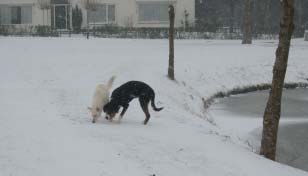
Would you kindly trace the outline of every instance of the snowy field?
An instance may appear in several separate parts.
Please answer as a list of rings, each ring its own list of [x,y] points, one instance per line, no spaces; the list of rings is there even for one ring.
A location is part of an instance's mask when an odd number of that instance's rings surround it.
[[[270,82],[272,77],[271,73],[277,41],[257,41],[252,45],[242,46],[240,41],[223,41],[197,40],[175,41],[175,70],[176,82],[169,81],[166,76],[168,59],[168,40],[142,40],[96,39],[86,40],[82,38],[0,38],[0,81],[0,176],[53,176],[57,175],[74,176],[119,176],[123,175],[136,176],[205,176],[266,176],[307,176],[308,173],[294,168],[267,160],[251,151],[250,147],[229,128],[224,128],[215,118],[203,110],[202,97],[207,98],[218,91],[227,90],[237,87]],[[151,112],[152,117],[147,126],[142,125],[144,115],[137,100],[131,102],[130,106],[121,123],[115,121],[111,123],[101,118],[97,124],[92,124],[88,109],[96,84],[105,82],[113,75],[117,75],[113,89],[130,80],[139,80],[148,83],[156,92],[157,106],[165,106],[162,112]],[[290,53],[289,64],[286,78],[286,82],[305,82],[308,77],[307,69],[308,65],[308,43],[302,39],[293,41]]]

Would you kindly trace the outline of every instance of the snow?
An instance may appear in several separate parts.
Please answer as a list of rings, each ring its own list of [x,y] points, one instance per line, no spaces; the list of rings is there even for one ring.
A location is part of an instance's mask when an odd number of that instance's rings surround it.
[[[175,45],[175,83],[166,78],[168,58],[168,40],[132,40],[110,39],[56,38],[0,38],[1,63],[0,68],[0,176],[69,175],[117,176],[122,175],[143,176],[147,175],[168,176],[204,175],[227,176],[255,176],[260,175],[301,176],[308,175],[306,172],[281,164],[267,160],[253,152],[231,129],[220,125],[220,121],[203,110],[202,97],[206,98],[219,91],[247,85],[270,82],[272,68],[277,41],[256,41],[251,45],[242,46],[240,41],[191,40],[176,40]],[[145,117],[137,100],[132,101],[129,108],[121,122],[115,121],[111,123],[101,117],[96,124],[91,124],[91,116],[87,109],[91,102],[92,94],[97,84],[106,82],[113,75],[117,75],[113,89],[130,80],[138,80],[146,82],[155,90],[157,107],[165,107],[161,112],[150,111],[152,116],[147,126],[141,125]],[[308,77],[307,68],[308,43],[300,40],[294,40],[292,44],[286,82],[303,82]]]

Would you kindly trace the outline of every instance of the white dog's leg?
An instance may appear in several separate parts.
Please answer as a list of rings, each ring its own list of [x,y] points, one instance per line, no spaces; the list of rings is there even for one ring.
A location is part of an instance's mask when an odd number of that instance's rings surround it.
[[[123,117],[122,115],[119,115],[118,120],[118,122],[122,122],[121,121]]]

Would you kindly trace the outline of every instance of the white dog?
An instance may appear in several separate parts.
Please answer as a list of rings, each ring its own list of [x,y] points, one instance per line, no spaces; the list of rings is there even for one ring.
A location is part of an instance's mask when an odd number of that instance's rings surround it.
[[[100,118],[104,105],[107,104],[109,102],[109,98],[110,90],[114,81],[115,77],[116,76],[112,76],[106,85],[104,84],[100,84],[96,86],[95,92],[93,96],[92,102],[92,106],[87,108],[90,110],[93,119],[92,120],[92,121],[94,124],[97,120],[99,116]]]

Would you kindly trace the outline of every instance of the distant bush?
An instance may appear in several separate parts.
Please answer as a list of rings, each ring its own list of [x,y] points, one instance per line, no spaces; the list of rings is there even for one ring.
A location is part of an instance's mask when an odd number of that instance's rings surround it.
[[[10,26],[1,25],[0,28],[0,35],[2,35],[6,36],[10,34]]]
[[[35,29],[34,35],[39,36],[47,37],[50,36],[58,36],[58,34],[50,27],[52,26],[41,25],[36,26],[34,27]]]
[[[114,34],[118,34],[122,31],[124,31],[124,28],[120,27],[119,26],[110,24],[111,25],[97,26],[92,28],[93,31],[95,31],[95,34],[98,35],[102,35],[106,34],[110,35]]]
[[[168,29],[166,28],[132,28],[120,27],[116,25],[104,25],[106,26],[94,27],[92,30],[93,34],[97,37],[104,37],[123,38],[138,38],[153,39],[168,38]]]

